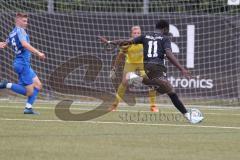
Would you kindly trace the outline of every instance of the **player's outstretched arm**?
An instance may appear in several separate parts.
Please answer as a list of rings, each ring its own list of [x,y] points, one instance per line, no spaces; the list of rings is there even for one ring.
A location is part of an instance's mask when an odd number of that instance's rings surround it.
[[[3,49],[7,47],[7,42],[0,42],[0,49]]]
[[[21,43],[23,47],[27,49],[31,52],[36,55],[42,60],[44,60],[46,58],[44,53],[41,52],[35,48],[27,42],[23,40],[22,39]]]
[[[129,45],[133,44],[133,43],[132,39],[127,39],[129,40],[119,40],[109,41],[109,43],[111,43],[121,46]]]
[[[176,66],[181,72],[185,77],[190,78],[191,77],[190,72],[183,67],[179,62],[175,56],[173,55],[171,50],[169,49],[167,50],[166,51],[166,56],[172,64]]]
[[[132,39],[124,40],[118,40],[110,41],[105,38],[101,36],[98,36],[98,37],[100,40],[101,41],[105,44],[117,45],[121,46],[133,44],[133,40]]]

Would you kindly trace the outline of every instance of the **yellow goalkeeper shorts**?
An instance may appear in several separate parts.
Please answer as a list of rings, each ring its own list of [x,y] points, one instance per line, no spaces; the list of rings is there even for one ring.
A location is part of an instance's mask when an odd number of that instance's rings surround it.
[[[125,74],[129,72],[135,72],[135,73],[140,75],[141,76],[146,76],[146,74],[144,70],[144,64],[142,63],[128,63],[126,62],[124,66],[124,68],[123,73]]]

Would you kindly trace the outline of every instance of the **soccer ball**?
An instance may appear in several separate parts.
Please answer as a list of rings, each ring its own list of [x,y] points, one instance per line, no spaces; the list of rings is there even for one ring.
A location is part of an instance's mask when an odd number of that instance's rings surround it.
[[[191,108],[189,111],[189,112],[192,118],[193,117],[203,117],[203,115],[200,110],[195,108]]]
[[[188,111],[190,114],[190,119],[191,123],[198,123],[204,119],[202,112],[198,109],[194,108],[190,108],[192,109],[188,109]]]

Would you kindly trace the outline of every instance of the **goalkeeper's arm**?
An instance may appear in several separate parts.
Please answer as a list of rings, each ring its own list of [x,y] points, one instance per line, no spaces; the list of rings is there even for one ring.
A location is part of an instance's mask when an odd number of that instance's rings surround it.
[[[110,72],[110,77],[111,79],[115,79],[116,77],[116,71],[117,65],[118,67],[120,63],[125,57],[125,53],[122,51],[120,51],[117,55],[113,63],[112,64],[112,68]]]
[[[117,55],[113,63],[112,68],[112,69],[116,69],[119,64],[121,63],[119,62],[123,62],[122,61],[125,57],[125,53],[122,51],[120,51]]]

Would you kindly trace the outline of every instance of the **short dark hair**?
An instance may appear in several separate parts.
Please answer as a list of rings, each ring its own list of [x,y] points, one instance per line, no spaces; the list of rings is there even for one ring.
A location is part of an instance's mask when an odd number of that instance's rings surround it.
[[[28,18],[28,14],[19,12],[17,13],[16,14],[16,18]]]
[[[169,29],[169,25],[168,21],[164,20],[159,20],[156,24],[156,29]]]

